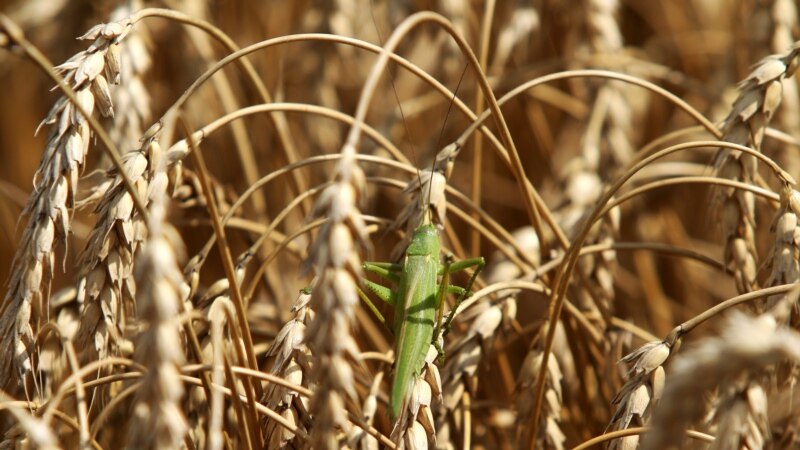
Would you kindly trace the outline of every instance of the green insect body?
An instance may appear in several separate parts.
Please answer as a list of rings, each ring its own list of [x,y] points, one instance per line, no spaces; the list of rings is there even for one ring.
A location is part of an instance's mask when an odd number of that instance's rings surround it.
[[[422,370],[430,345],[436,341],[442,329],[448,329],[453,313],[441,324],[445,293],[453,293],[459,296],[456,305],[469,295],[472,284],[484,265],[483,257],[469,259],[452,264],[440,262],[440,243],[438,229],[429,223],[416,228],[401,264],[375,263],[364,263],[364,269],[396,283],[399,287],[394,292],[382,285],[365,280],[366,287],[375,294],[395,307],[395,323],[392,329],[395,336],[395,367],[390,399],[390,413],[393,421],[398,419],[411,394],[413,387]],[[476,267],[466,289],[448,284],[449,274],[468,267]],[[382,321],[383,319],[366,296],[361,296]]]
[[[438,232],[432,224],[419,227],[414,235],[404,258],[404,275],[401,279],[395,304],[396,368],[391,394],[391,412],[393,420],[398,417],[402,406],[410,394],[416,379],[419,375],[433,337],[437,306],[437,277],[439,270],[439,254],[440,246]]]

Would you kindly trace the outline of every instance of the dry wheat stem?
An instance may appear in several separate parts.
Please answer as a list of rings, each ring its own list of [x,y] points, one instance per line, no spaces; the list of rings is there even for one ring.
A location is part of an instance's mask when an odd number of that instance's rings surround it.
[[[463,312],[474,303],[494,293],[514,289],[525,290],[546,295],[550,295],[550,290],[540,283],[518,279],[505,282],[500,282],[489,285],[477,291],[471,296],[462,302],[457,311],[457,315]],[[601,343],[603,340],[601,331],[597,329],[595,325],[591,323],[579,309],[567,300],[565,303],[567,311],[571,316],[575,318],[583,330],[591,337],[593,342],[597,344]]]
[[[246,356],[238,354],[240,360],[247,363],[254,371],[258,367],[253,348],[253,340],[247,319],[245,305],[232,259],[224,228],[221,223],[216,199],[211,190],[207,169],[201,152],[196,146],[191,134],[185,126],[185,122],[181,121],[193,156],[198,169],[198,173],[207,201],[208,211],[211,218],[218,245],[229,286],[229,292],[232,298],[235,312],[235,323],[239,326],[244,344],[244,351]],[[256,406],[256,398],[261,398],[262,392],[260,384],[251,385],[250,380],[246,378],[243,383],[248,405],[247,414],[249,435],[245,435],[251,444],[260,446],[262,443],[260,433],[257,429],[255,416]],[[238,333],[236,328],[230,328],[231,333],[236,337]],[[228,376],[228,381],[234,387],[234,377]],[[235,350],[240,353],[240,345],[234,345]],[[239,342],[237,337],[233,342]],[[234,322],[231,318],[229,322]]]
[[[313,34],[301,34],[303,35],[286,36],[267,40],[244,48],[224,58],[197,79],[174,104],[173,108],[178,108],[196,89],[216,72],[229,63],[250,53],[275,45],[298,41],[312,40],[329,41],[348,44],[374,52],[379,53],[381,48],[358,40],[337,36]],[[444,86],[425,72],[394,53],[390,53],[389,57],[421,78],[450,100],[472,120],[476,118],[475,114]],[[549,225],[560,238],[562,245],[566,246],[566,237],[560,230],[541,199],[528,180],[525,180],[527,187],[534,197]],[[510,165],[508,153],[498,139],[481,123],[487,116],[475,127],[479,126],[483,135],[488,138],[498,153]],[[306,106],[310,112],[323,107],[316,107]],[[363,124],[369,134],[370,128]],[[398,161],[406,159],[397,156]],[[505,95],[506,100],[512,97],[509,95]],[[395,148],[392,146],[384,146],[388,149]],[[327,110],[319,109],[321,114]],[[334,114],[334,118],[338,118],[339,114]],[[270,107],[264,106],[265,111]],[[381,141],[384,138],[375,138]],[[396,155],[401,155],[397,150]],[[302,105],[297,108],[304,108]],[[474,131],[474,127],[470,133]]]
[[[676,333],[678,338],[690,332],[696,327],[711,318],[736,305],[779,294],[787,294],[791,292],[800,290],[800,283],[791,283],[761,289],[725,300],[686,321],[674,328],[672,333]]]
[[[481,29],[478,48],[479,56],[479,66],[483,72],[488,73],[488,56],[490,48],[490,43],[492,27],[496,5],[496,0],[487,0],[484,5],[484,11],[482,15]],[[480,208],[481,200],[482,177],[483,173],[481,169],[483,160],[483,139],[479,136],[474,142],[473,147],[472,170],[472,188],[470,193],[470,197],[473,203]],[[474,111],[476,114],[483,110],[484,104],[483,91],[477,90],[475,94],[474,107]],[[480,246],[480,236],[477,232],[473,231],[471,237],[470,254],[478,254]],[[477,215],[472,217],[477,219]]]
[[[531,80],[516,87],[501,97],[498,101],[498,106],[522,93],[539,85],[565,79],[589,77],[590,78],[603,78],[621,81],[645,88],[665,98],[686,112],[706,129],[717,137],[722,136],[714,125],[710,122],[698,111],[681,98],[661,87],[643,79],[629,75],[612,72],[605,70],[586,70],[563,71]],[[477,128],[483,126],[483,122],[491,115],[496,113],[492,110],[485,110],[480,116],[473,120],[472,124],[459,138],[454,141],[458,147],[463,147],[468,139]],[[544,217],[550,227],[555,233],[563,248],[568,248],[570,244],[566,236],[555,221],[546,207],[541,209]],[[508,154],[501,151],[500,153],[506,163],[510,164]],[[536,197],[536,202],[543,203],[531,186],[530,190]],[[635,158],[631,163],[636,163]]]
[[[605,70],[593,69],[563,71],[535,78],[517,86],[498,99],[498,104],[502,106],[508,101],[526,91],[547,83],[574,78],[597,78],[620,81],[644,88],[665,99],[684,111],[705,129],[717,137],[721,137],[721,133],[714,124],[709,121],[705,116],[683,99],[662,87],[644,79],[634,76]],[[455,141],[459,146],[463,146],[470,137],[494,111],[484,110],[478,117],[473,119],[472,125]]]
[[[325,107],[316,105],[299,103],[282,103],[281,102],[244,107],[220,117],[191,134],[198,140],[203,140],[224,126],[238,119],[251,115],[268,112],[299,112],[326,117],[351,126],[355,119],[350,115]],[[410,162],[394,144],[368,124],[364,124],[365,132],[372,140],[390,153],[397,161],[409,164]],[[285,165],[290,168],[303,161],[302,159]],[[249,190],[256,181],[247,185]],[[179,141],[176,145],[176,150],[178,144],[182,145]]]
[[[711,176],[680,176],[673,178],[665,179],[651,182],[635,188],[615,198],[605,209],[610,210],[647,192],[669,186],[695,184],[705,184],[719,186],[731,187],[740,190],[751,192],[767,200],[776,201],[780,200],[780,196],[774,192],[754,185],[728,179]]]
[[[289,171],[311,164],[327,161],[334,161],[339,159],[341,155],[323,155],[301,160],[294,164],[286,166],[259,179],[238,197],[222,219],[222,225],[226,227],[232,219],[234,214],[253,192],[264,187],[279,176]],[[446,189],[449,194],[454,195],[468,205],[481,216],[483,221],[493,225],[495,231],[507,238],[506,243],[516,250],[517,254],[524,257],[524,252],[517,248],[510,236],[493,220],[483,211],[471,205],[469,199],[448,185]],[[490,240],[509,257],[524,267],[524,263],[511,253],[484,227],[456,209],[458,215],[469,223]],[[369,155],[357,155],[358,160],[386,165],[390,167],[400,169],[408,173],[416,172],[411,166],[383,158]],[[204,260],[215,240],[213,235],[205,245],[199,260]],[[261,233],[266,234],[278,224],[274,223]],[[387,179],[389,185],[398,186],[399,182]],[[194,135],[203,134],[200,132],[195,132]],[[367,181],[374,180],[368,177]],[[173,148],[182,144],[178,143]],[[276,217],[275,222],[280,222]],[[382,179],[374,179],[379,182]],[[304,195],[310,195],[307,191]]]
[[[652,429],[649,427],[634,427],[630,428],[608,432],[583,442],[580,444],[572,448],[572,450],[584,450],[596,447],[599,444],[621,438],[629,436],[639,435],[643,435],[649,432]],[[694,430],[686,430],[686,436],[703,442],[710,443],[714,442],[715,438],[714,436]]]
[[[398,26],[394,33],[385,46],[386,51],[380,50],[382,62],[378,61],[373,67],[374,81],[366,80],[364,92],[374,91],[378,76],[382,71],[389,57],[394,59],[393,49],[398,43],[392,43],[393,39],[398,41],[403,38],[406,33],[424,21],[431,21],[439,25],[454,38],[471,65],[479,75],[480,87],[489,101],[490,109],[497,125],[500,130],[503,143],[510,150],[512,169],[516,171],[516,178],[520,184],[524,178],[519,159],[508,130],[487,80],[479,69],[480,65],[469,47],[455,32],[448,21],[437,14],[431,13],[418,13],[411,16]],[[195,82],[172,107],[176,109],[191,93],[195,89],[213,74],[216,70],[248,53],[282,42],[293,40],[303,40],[319,36],[312,35],[308,36],[295,36],[273,39],[250,46],[223,59],[199,78]],[[525,200],[529,214],[533,219],[538,216],[530,201]],[[362,96],[360,101],[365,103],[357,109],[364,111],[360,114],[366,114],[366,106],[369,102],[369,96]],[[353,138],[348,137],[348,142],[352,139],[357,140],[361,124],[356,127],[352,128]],[[456,100],[455,104],[463,108],[466,114],[471,115],[470,109]],[[534,189],[530,185],[522,190],[523,194]],[[345,41],[345,39],[328,37],[323,38]],[[539,208],[545,210],[544,204],[540,202]],[[448,92],[448,98],[453,98],[453,94]],[[528,198],[527,194],[523,196],[524,200]],[[397,58],[396,61],[400,62],[401,58]],[[355,119],[359,119],[358,112]],[[532,222],[539,223],[538,219]]]
[[[71,374],[61,383],[60,383],[56,392],[43,407],[45,408],[44,416],[46,417],[52,410],[56,410],[65,396],[69,394],[73,389],[73,385],[83,381],[81,380],[106,366],[114,366],[133,367],[140,371],[146,371],[146,368],[142,366],[130,359],[118,357],[109,357],[99,361],[95,361],[82,365],[79,370]]]
[[[177,11],[159,8],[147,8],[138,11],[129,18],[131,23],[136,23],[148,17],[158,17],[165,18],[189,25],[195,27],[204,31],[215,39],[232,52],[238,52],[238,47],[232,39],[220,29],[205,21],[197,19]],[[259,93],[259,95],[265,103],[271,103],[271,97],[262,80],[247,58],[242,58],[241,64],[247,76]],[[180,104],[176,103],[171,109],[178,110],[182,107],[182,101]],[[164,122],[163,117],[159,122]]]
[[[251,184],[258,176],[258,165],[255,157],[256,153],[244,123],[236,122],[231,125],[232,136],[237,153],[245,184]],[[236,97],[231,83],[226,73],[222,72],[212,79],[212,83],[216,92],[224,113],[229,113],[237,110],[241,107]],[[201,30],[188,27],[187,34],[206,66],[212,65],[216,60],[210,37]],[[257,219],[265,222],[269,221],[266,208],[266,200],[263,193],[259,193],[251,198]]]
[[[192,84],[173,105],[171,109],[179,109],[197,89],[215,73],[228,64],[256,51],[279,45],[295,42],[314,41],[332,42],[349,45],[375,53],[381,53],[381,47],[356,39],[326,34],[307,33],[288,36],[284,36],[266,40],[249,46],[234,52],[222,59],[195,80]],[[477,116],[468,107],[442,84],[426,72],[393,52],[388,56],[396,63],[407,69],[427,83],[446,98],[453,100],[455,106],[459,108],[468,118],[473,119]],[[500,142],[489,129],[481,124],[481,132],[490,139],[494,147],[504,151]],[[165,115],[159,120],[164,121]]]
[[[309,441],[310,438],[308,434],[297,428],[292,424],[287,422],[278,414],[260,403],[256,403],[255,406],[257,412],[272,420],[279,422],[284,426],[288,428],[304,441]],[[240,403],[242,400],[247,401],[247,398],[243,395],[232,393],[229,387],[212,384],[212,388],[221,392],[226,396],[231,398],[236,397]],[[180,378],[185,383],[197,386],[202,386],[203,382],[197,378],[185,375],[181,375]]]
[[[221,223],[218,208],[207,177],[208,172],[201,152],[195,146],[194,140],[190,137],[188,139],[190,147],[194,149],[191,153],[195,157],[195,161],[199,169],[198,173],[200,177],[204,192],[208,201],[208,207],[218,244],[219,251],[222,255],[223,263],[225,270],[237,315],[236,319],[245,340],[245,349],[247,353],[247,361],[251,369],[257,369],[257,364],[253,350],[253,344],[242,297],[238,286],[236,273],[232,259],[224,228]],[[192,135],[186,130],[187,136]]]

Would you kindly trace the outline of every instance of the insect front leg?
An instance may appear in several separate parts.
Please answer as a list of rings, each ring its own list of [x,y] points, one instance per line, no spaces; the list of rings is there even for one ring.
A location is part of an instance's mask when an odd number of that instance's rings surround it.
[[[444,311],[445,299],[446,294],[451,291],[451,287],[449,284],[449,279],[451,271],[450,269],[453,263],[453,258],[452,254],[448,254],[445,258],[444,266],[440,270],[442,275],[442,279],[437,292],[436,304],[437,316],[436,326],[434,330],[432,342],[437,351],[440,364],[444,364],[445,354],[443,346],[439,339],[441,332],[441,328]]]
[[[454,273],[471,267],[475,267],[475,269],[469,280],[465,289],[461,290],[454,305],[443,326],[445,337],[450,331],[452,321],[461,303],[468,297],[472,295],[472,288],[477,277],[483,269],[485,265],[485,261],[483,257],[477,257],[456,262],[446,267],[451,273]]]
[[[365,271],[370,272],[395,283],[399,283],[400,276],[395,273],[402,270],[402,265],[398,264],[387,263],[365,262],[362,267]],[[382,300],[393,306],[396,304],[396,295],[390,288],[363,278],[364,286]],[[369,309],[392,334],[394,333],[393,327],[388,322],[366,293],[359,288],[358,291],[359,296]]]

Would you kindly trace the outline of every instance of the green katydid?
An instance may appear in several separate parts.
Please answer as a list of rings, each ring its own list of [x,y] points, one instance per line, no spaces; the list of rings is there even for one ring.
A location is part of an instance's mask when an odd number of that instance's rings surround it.
[[[390,398],[390,413],[393,421],[397,420],[412,391],[413,386],[420,374],[430,345],[435,345],[442,358],[444,353],[438,341],[443,330],[446,335],[460,303],[471,294],[472,285],[485,264],[482,256],[455,262],[449,254],[442,263],[439,255],[441,248],[438,228],[433,224],[431,206],[423,209],[421,224],[414,231],[407,249],[400,264],[365,262],[362,268],[392,282],[398,287],[394,290],[364,279],[365,286],[380,298],[395,307],[393,332],[395,337],[395,359],[394,374]],[[471,267],[475,269],[465,288],[449,285],[449,275]],[[444,165],[435,164],[433,169],[440,173],[431,172],[427,185],[429,194],[435,176],[449,169],[453,149],[445,149],[442,153],[450,152]],[[447,318],[443,323],[444,300],[447,293],[457,294],[457,300]],[[381,320],[385,322],[367,296],[362,293],[362,298]],[[418,182],[422,193],[425,186],[420,176]]]

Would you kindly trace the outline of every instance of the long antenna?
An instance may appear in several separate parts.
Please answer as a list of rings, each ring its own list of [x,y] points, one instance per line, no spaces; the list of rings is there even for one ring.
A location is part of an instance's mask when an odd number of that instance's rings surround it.
[[[388,65],[386,71],[388,75],[407,137],[406,139],[410,147],[412,160],[416,170],[420,189],[420,206],[430,222],[433,223],[433,213],[430,207],[432,195],[432,188],[433,176],[436,160],[432,161],[431,172],[431,178],[428,191],[427,208],[423,202],[424,191],[424,187],[418,162],[416,158],[416,150],[402,107],[391,70],[390,71]],[[465,64],[455,90],[453,92],[453,96],[449,104],[436,144],[434,148],[439,149],[443,137],[446,124],[452,110],[454,102],[469,65]],[[372,20],[380,45],[383,46],[384,41],[375,17],[373,5],[373,0],[370,0],[370,13]]]
[[[414,143],[411,138],[411,134],[406,120],[395,84],[393,75],[387,64],[386,71],[393,91],[406,134],[406,140],[410,146],[412,161],[417,172],[418,180],[422,186],[421,174],[419,169],[419,165],[416,159],[416,151]],[[384,40],[375,17],[373,5],[373,0],[370,0],[370,13],[375,30],[378,37],[379,43],[382,47],[384,44]]]
[[[434,148],[439,149],[442,141],[446,124],[454,105],[456,97],[462,83],[468,67],[466,63],[460,76],[447,110],[444,121],[439,134],[436,144]],[[428,195],[428,204],[430,205],[432,193],[432,187],[430,185]],[[435,158],[432,164],[432,173],[435,168],[436,159]],[[447,177],[447,173],[443,173],[444,176]],[[444,167],[445,172],[448,170]]]

